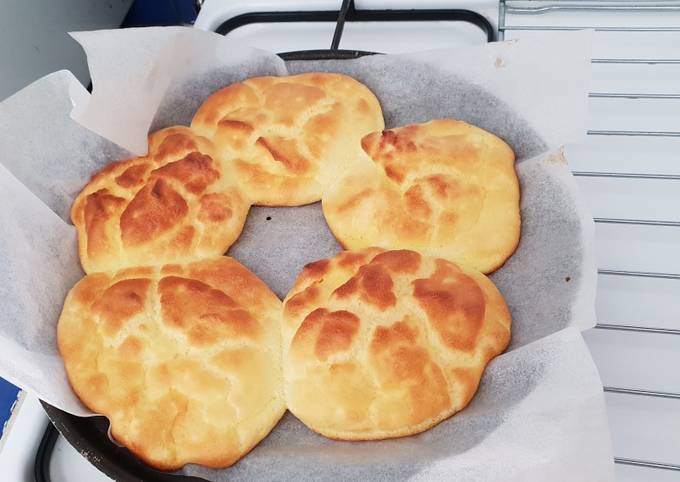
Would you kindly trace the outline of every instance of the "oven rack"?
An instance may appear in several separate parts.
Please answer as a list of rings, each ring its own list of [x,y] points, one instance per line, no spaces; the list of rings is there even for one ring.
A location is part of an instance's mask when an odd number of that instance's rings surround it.
[[[528,22],[507,24],[508,15],[523,17],[536,16],[554,12],[617,13],[644,13],[653,12],[676,15],[680,24],[680,1],[653,2],[631,1],[620,1],[594,2],[587,0],[552,0],[500,0],[498,16],[499,39],[504,40],[507,32],[520,31],[560,31],[592,29],[596,32],[615,32],[632,36],[640,32],[680,32],[680,25],[602,25],[591,23],[587,25],[532,25]],[[572,175],[579,177],[618,179],[635,179],[641,182],[680,181],[678,174],[597,171],[583,171],[575,170]],[[680,120],[680,91],[671,93],[598,91],[589,93],[589,98],[626,99],[644,99],[656,102],[677,102],[678,116]],[[663,137],[680,138],[680,131],[636,130],[588,130],[588,136],[605,136],[658,138]],[[680,228],[680,220],[658,219],[594,217],[595,223]],[[652,327],[610,323],[598,323],[595,329],[654,334],[660,336],[680,335],[680,328]],[[598,269],[598,276],[616,276],[665,279],[678,282],[678,293],[680,296],[680,272],[654,272],[608,269]],[[643,58],[638,56],[624,57],[592,58],[592,64],[680,64],[680,55],[676,58],[655,57]],[[633,396],[656,397],[680,401],[680,393],[636,388],[604,385],[603,391]],[[665,463],[654,461],[615,457],[615,463],[648,468],[680,471],[680,463]]]

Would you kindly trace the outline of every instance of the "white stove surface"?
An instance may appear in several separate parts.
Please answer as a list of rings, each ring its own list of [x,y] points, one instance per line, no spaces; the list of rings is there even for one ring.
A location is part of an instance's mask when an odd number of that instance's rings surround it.
[[[680,356],[680,336],[594,329],[584,334],[605,385],[680,393]],[[680,464],[680,400],[609,393],[606,398],[616,457]],[[619,324],[680,329],[680,280],[623,276],[599,276],[597,307],[599,323]],[[680,175],[680,137],[626,137],[590,136],[586,144],[567,147],[567,155],[574,171]],[[576,177],[595,217],[680,221],[680,180],[592,177]],[[680,227],[597,223],[596,240],[600,269],[680,273]],[[484,43],[485,37],[477,27],[460,22],[386,23],[346,24],[340,48],[380,51],[390,53]],[[590,130],[680,131],[680,99],[590,98]],[[576,12],[559,10],[537,15],[507,13],[505,24],[513,28],[526,26],[531,29],[506,30],[505,39],[550,34],[549,30],[531,30],[538,26],[680,26],[680,12]],[[594,63],[592,92],[680,94],[680,63]],[[267,50],[282,51],[329,48],[335,23],[252,24],[235,30],[228,36]],[[594,58],[680,59],[680,31],[604,32],[595,32]],[[0,454],[0,465],[15,471],[1,476],[4,481],[30,481],[34,455],[47,419],[34,398],[26,397],[7,444]],[[228,2],[206,1],[196,23],[199,28],[214,29],[225,19],[249,11],[338,9],[340,0]],[[97,481],[111,480],[101,475],[60,436],[51,461],[52,481]],[[617,480],[662,482],[680,479],[678,472],[616,464]],[[417,7],[473,8],[498,24],[498,2],[469,0],[464,2],[422,1]],[[366,0],[354,2],[358,8],[408,8],[409,1]],[[537,6],[551,2],[507,2],[512,5]]]

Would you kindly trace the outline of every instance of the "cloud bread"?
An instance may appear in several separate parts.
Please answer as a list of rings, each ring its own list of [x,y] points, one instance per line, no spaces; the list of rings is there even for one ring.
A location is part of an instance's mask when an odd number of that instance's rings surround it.
[[[149,135],[149,155],[112,163],[93,176],[75,200],[71,212],[71,218],[78,231],[79,251],[82,266],[87,273],[117,270],[124,267],[188,261],[223,254],[241,233],[250,205],[223,164],[216,160],[211,141],[194,134],[188,127],[171,127]]]
[[[212,95],[201,105],[190,126],[199,134],[212,139],[216,146],[221,159],[230,161],[242,187],[255,205],[296,206],[321,200],[322,187],[333,181],[348,160],[355,158],[360,150],[359,140],[371,131],[383,129],[384,123],[381,108],[375,96],[367,87],[348,76],[328,73],[308,73],[293,76],[252,78],[225,88]]]
[[[362,139],[363,162],[358,162],[350,172],[324,193],[322,202],[324,214],[333,233],[346,249],[360,249],[369,246],[415,249],[458,262],[485,273],[491,272],[503,264],[516,248],[520,234],[519,184],[514,166],[514,154],[510,147],[495,135],[461,121],[442,119],[369,134]]]
[[[370,249],[343,252],[333,258],[315,262],[305,267],[284,302],[283,348],[285,391],[288,408],[311,429],[330,438],[346,440],[382,439],[410,435],[424,431],[465,407],[474,395],[486,364],[507,347],[510,337],[510,315],[502,296],[490,280],[481,274],[443,259],[424,256],[414,251]]]
[[[113,274],[98,273],[84,277],[68,294],[58,325],[58,343],[72,388],[88,408],[109,418],[113,437],[150,465],[163,470],[175,470],[190,462],[212,467],[225,467],[234,463],[267,435],[284,413],[280,351],[280,326],[281,302],[260,279],[232,258],[220,257],[182,266],[174,265],[152,268],[129,268]]]

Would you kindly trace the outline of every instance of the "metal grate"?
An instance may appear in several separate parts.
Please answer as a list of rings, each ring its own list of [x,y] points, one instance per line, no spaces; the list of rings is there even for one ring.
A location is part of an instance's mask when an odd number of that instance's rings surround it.
[[[670,1],[654,3],[629,1],[597,2],[588,1],[500,0],[499,9],[499,38],[504,40],[507,32],[524,31],[560,31],[586,29],[593,29],[597,32],[615,32],[621,35],[634,36],[641,32],[680,32],[680,1]],[[590,92],[590,98],[601,98],[618,100],[643,99],[655,102],[677,102],[678,121],[680,118],[680,79],[677,80],[678,92],[669,93],[651,92]],[[679,181],[679,174],[590,171],[577,170],[572,173],[578,177],[617,179],[635,179],[641,182]],[[649,59],[638,56],[624,57],[592,58],[592,64],[637,64],[641,65],[680,64],[680,34],[676,39],[678,46],[678,58],[664,58],[655,56],[655,52],[651,51]],[[612,130],[588,130],[588,136],[616,136],[657,138],[664,137],[679,138],[680,131],[636,130]],[[594,221],[599,224],[615,224],[680,228],[680,220],[596,217]],[[659,336],[680,335],[680,329],[671,328],[638,326],[626,324],[599,323],[596,327],[600,330],[608,330],[655,334]],[[599,269],[599,276],[617,276],[664,279],[677,281],[680,295],[680,273],[652,272],[605,269]],[[680,393],[605,385],[604,392],[635,396],[664,398],[680,401]],[[680,471],[680,464],[615,457],[615,463],[655,469]],[[678,25],[634,25],[642,17],[634,15],[649,12],[663,13],[665,24],[671,15]],[[563,12],[588,12],[589,25],[569,25],[570,17],[565,17]],[[628,23],[624,25],[599,25],[591,19],[601,19],[608,14],[617,14]],[[545,15],[558,12],[563,13],[559,23],[554,21],[555,15]],[[539,22],[526,21],[538,16],[544,16]],[[680,194],[680,181],[677,190]],[[513,21],[509,24],[510,14]]]

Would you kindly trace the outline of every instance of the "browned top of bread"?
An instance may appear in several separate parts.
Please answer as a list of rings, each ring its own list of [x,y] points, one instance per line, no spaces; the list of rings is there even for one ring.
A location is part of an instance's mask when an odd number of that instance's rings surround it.
[[[444,119],[369,134],[362,139],[363,156],[345,176],[324,192],[323,209],[331,230],[346,249],[355,249],[376,246],[392,249],[397,248],[416,249],[461,263],[486,273],[497,269],[515,251],[520,235],[519,185],[514,166],[514,153],[507,144],[493,134],[460,121]]]
[[[306,265],[284,302],[283,347],[285,389],[288,408],[310,428],[331,438],[351,440],[381,439],[414,434],[427,429],[465,407],[474,394],[486,364],[507,347],[510,337],[510,315],[503,298],[491,281],[483,275],[443,259],[424,256],[414,251],[370,248],[362,251],[345,251],[335,257]]]
[[[67,296],[58,326],[58,343],[72,388],[88,408],[109,418],[113,437],[150,465],[163,470],[173,470],[191,462],[213,467],[224,467],[232,464],[268,434],[284,412],[280,350],[280,321],[281,303],[263,282],[232,258],[220,257],[183,266],[173,265],[151,268],[131,268],[114,273],[98,273],[84,277]]]
[[[112,163],[93,176],[75,200],[71,212],[71,218],[78,231],[79,251],[82,266],[87,273],[115,270],[130,266],[183,262],[223,254],[240,234],[250,205],[236,185],[229,172],[215,157],[210,141],[194,134],[187,127],[173,127],[156,132],[149,137],[149,155]]]
[[[356,156],[361,136],[384,127],[381,108],[375,96],[366,86],[346,75],[321,73],[308,73],[293,76],[252,78],[225,88],[213,94],[201,105],[192,122],[192,130],[214,141],[221,159],[230,161],[235,175],[254,204],[269,205],[300,205],[320,200],[323,186],[334,179],[343,168],[347,160]]]

